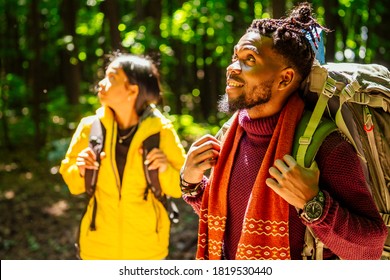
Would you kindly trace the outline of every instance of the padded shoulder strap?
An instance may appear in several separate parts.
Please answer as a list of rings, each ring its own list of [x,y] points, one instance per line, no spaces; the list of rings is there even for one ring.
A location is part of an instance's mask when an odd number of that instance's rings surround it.
[[[150,188],[158,200],[159,199],[161,198],[161,187],[158,176],[158,169],[154,170],[148,170],[148,165],[144,164],[143,164],[145,176],[148,186],[146,190],[145,191],[144,199],[146,199],[148,191],[149,187]],[[143,145],[143,161],[144,163],[146,159],[146,155],[154,148],[158,148],[159,147],[160,137],[160,133],[157,133],[150,136],[146,139],[144,140]]]
[[[307,168],[309,168],[317,153],[322,143],[327,136],[332,132],[337,130],[337,126],[334,122],[325,118],[322,118],[319,123],[310,139],[302,138],[306,129],[309,125],[311,119],[312,111],[305,111],[297,127],[294,138],[293,149],[292,153],[294,158],[297,159],[298,164]],[[304,146],[308,146],[304,149],[299,148]]]
[[[167,212],[171,222],[175,223],[179,223],[179,211],[174,201],[164,194],[163,195],[158,175],[158,169],[154,170],[148,170],[148,166],[144,163],[143,165],[145,177],[147,182],[147,188],[145,189],[144,198],[146,201],[149,189],[153,192],[154,196],[160,201],[165,208]],[[157,133],[150,136],[144,140],[143,145],[143,162],[145,162],[147,154],[154,148],[158,148],[160,140],[160,133]]]
[[[99,156],[102,151],[104,147],[106,130],[98,117],[97,116],[92,124],[90,133],[89,138],[89,147],[94,151],[97,156],[97,161],[100,166],[100,156]],[[84,178],[85,182],[85,186],[86,192],[90,198],[94,200],[93,206],[92,217],[90,225],[90,230],[95,232],[96,228],[95,220],[96,222],[97,205],[97,201],[94,195],[96,188],[96,186],[99,170],[94,170],[86,169]]]
[[[99,118],[97,116],[92,124],[89,139],[89,147],[94,151],[97,156],[97,161],[100,165],[100,154],[104,147],[105,137],[105,129]],[[98,174],[98,170],[93,170],[87,169],[85,173],[85,185],[87,194],[91,197],[93,196],[96,186],[97,178]]]

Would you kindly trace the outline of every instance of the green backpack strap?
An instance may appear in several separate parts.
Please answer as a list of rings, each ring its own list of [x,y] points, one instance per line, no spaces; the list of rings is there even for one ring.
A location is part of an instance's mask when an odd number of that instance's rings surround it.
[[[305,130],[310,126],[310,122],[312,115],[312,111],[305,111],[296,129],[294,139],[292,153],[293,157],[297,160],[298,164],[307,168],[309,168],[317,153],[322,143],[327,136],[338,129],[335,123],[329,119],[323,118],[319,121],[318,125],[310,137],[303,137]]]
[[[336,124],[332,121],[326,118],[322,117],[322,112],[319,118],[316,115],[316,110],[313,112],[306,109],[296,129],[294,139],[292,151],[292,155],[296,159],[298,164],[306,168],[310,168],[321,145],[327,136],[338,129]],[[309,227],[306,227],[304,248],[302,254],[303,259],[322,259],[324,245],[314,234]],[[328,103],[324,99],[323,102]]]

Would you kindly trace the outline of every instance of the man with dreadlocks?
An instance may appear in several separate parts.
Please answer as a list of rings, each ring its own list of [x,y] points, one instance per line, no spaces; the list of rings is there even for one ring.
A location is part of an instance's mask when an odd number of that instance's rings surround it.
[[[227,82],[225,98],[220,101],[219,106],[223,111],[235,112],[234,120],[221,142],[210,135],[203,136],[191,146],[181,172],[181,186],[184,200],[192,206],[199,216],[197,259],[302,259],[305,230],[307,224],[326,247],[323,252],[324,259],[380,259],[387,231],[367,187],[359,160],[351,144],[345,141],[339,133],[334,133],[327,137],[316,156],[316,164],[307,169],[298,165],[290,155],[296,126],[301,117],[305,104],[298,94],[301,82],[309,75],[315,55],[305,34],[322,26],[313,18],[310,3],[301,3],[285,19],[255,19],[235,47],[232,62],[227,68]],[[203,175],[212,167],[210,178]],[[307,203],[314,205],[303,210]],[[315,30],[310,36],[317,36]]]

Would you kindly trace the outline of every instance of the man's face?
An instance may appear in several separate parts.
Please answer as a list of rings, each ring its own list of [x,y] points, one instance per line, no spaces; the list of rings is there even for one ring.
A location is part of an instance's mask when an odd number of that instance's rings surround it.
[[[233,112],[240,109],[250,109],[258,105],[267,103],[272,97],[275,85],[275,79],[277,75],[283,68],[283,63],[280,58],[272,49],[272,39],[250,31],[243,36],[235,47],[232,62],[227,68],[226,95],[219,102],[219,110],[226,112]]]

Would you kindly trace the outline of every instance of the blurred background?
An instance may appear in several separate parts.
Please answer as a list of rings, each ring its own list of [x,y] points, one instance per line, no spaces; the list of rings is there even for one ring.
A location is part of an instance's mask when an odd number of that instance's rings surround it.
[[[282,0],[98,0],[0,0],[0,250],[0,259],[75,259],[73,243],[85,204],[85,196],[71,196],[58,171],[59,165],[65,153],[72,135],[81,117],[93,114],[99,105],[94,88],[104,74],[106,63],[106,55],[118,50],[137,54],[148,54],[158,61],[163,80],[164,98],[161,110],[171,118],[186,149],[200,136],[206,133],[215,134],[228,116],[217,112],[216,104],[225,87],[225,70],[231,59],[233,47],[254,18],[282,17],[298,1]],[[324,37],[327,62],[377,63],[390,67],[390,0],[312,0],[314,12],[321,23],[333,31]],[[172,226],[170,259],[193,259],[196,250],[197,216],[180,198],[178,202],[181,213],[181,223]]]

